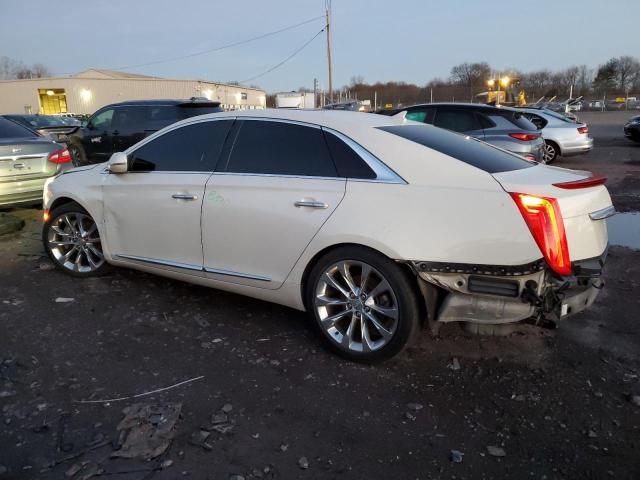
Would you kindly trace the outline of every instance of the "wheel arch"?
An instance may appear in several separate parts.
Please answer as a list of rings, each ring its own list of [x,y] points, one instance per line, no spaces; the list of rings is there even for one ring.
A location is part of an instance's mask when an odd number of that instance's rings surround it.
[[[558,153],[557,156],[562,156],[562,149],[559,142],[556,140],[552,138],[544,138],[545,143],[549,143],[553,145],[556,149]]]
[[[307,263],[302,274],[300,284],[300,294],[306,311],[309,311],[309,307],[307,304],[307,298],[306,291],[308,284],[310,274],[314,267],[322,257],[339,248],[350,247],[360,248],[385,257],[399,265],[402,271],[411,278],[411,285],[413,285],[415,294],[419,300],[424,300],[418,284],[418,280],[409,264],[410,263],[395,260],[391,257],[380,250],[370,246],[353,242],[343,242],[326,246],[315,253]],[[420,308],[424,308],[424,301],[419,301]],[[426,315],[420,315],[424,318]]]

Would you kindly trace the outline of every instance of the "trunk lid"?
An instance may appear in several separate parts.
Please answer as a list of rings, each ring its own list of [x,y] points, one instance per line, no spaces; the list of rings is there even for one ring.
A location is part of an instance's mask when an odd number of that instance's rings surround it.
[[[538,165],[534,167],[512,171],[494,173],[493,176],[508,193],[520,193],[556,199],[558,203],[563,220],[571,261],[593,258],[601,255],[607,247],[608,241],[606,218],[592,219],[590,215],[613,206],[607,188],[603,185],[599,185],[582,188],[561,188],[553,184],[579,181],[592,177],[591,172],[570,170],[544,165]]]
[[[57,170],[57,165],[48,161],[48,154],[61,148],[61,146],[52,142],[41,139],[11,139],[11,140],[0,140],[0,180],[28,179],[46,177],[53,175]]]

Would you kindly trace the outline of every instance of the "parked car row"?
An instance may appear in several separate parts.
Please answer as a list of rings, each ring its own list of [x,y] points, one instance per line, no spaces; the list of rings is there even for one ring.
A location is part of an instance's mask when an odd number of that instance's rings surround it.
[[[110,266],[124,266],[275,302],[308,312],[329,346],[350,360],[374,362],[394,356],[414,340],[424,325],[435,331],[442,322],[489,325],[519,322],[532,318],[560,321],[590,306],[603,286],[600,277],[607,250],[606,218],[614,211],[602,177],[543,165],[465,135],[404,120],[409,116],[439,119],[439,104],[432,112],[425,109],[392,116],[372,115],[346,111],[272,110],[216,113],[184,119],[111,156],[109,163],[74,168],[47,182],[44,194],[45,223],[42,243],[57,268],[77,278],[100,274]],[[541,144],[539,135],[520,112],[481,110],[492,123],[482,124],[473,111],[442,106],[447,127],[458,125],[449,119],[464,111],[468,122],[479,122],[482,127],[533,136]]]

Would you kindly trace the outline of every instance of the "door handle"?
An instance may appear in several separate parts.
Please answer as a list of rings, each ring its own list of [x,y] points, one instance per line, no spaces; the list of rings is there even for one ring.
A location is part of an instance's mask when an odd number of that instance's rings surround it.
[[[26,166],[22,163],[15,163],[14,165],[13,163],[13,168],[20,169],[24,168]]]
[[[187,194],[174,194],[173,193],[172,198],[176,199],[189,200],[197,200],[197,195]]]
[[[293,204],[297,207],[306,207],[318,209],[326,209],[328,208],[328,204],[318,201],[313,201],[301,200],[303,201],[298,201]]]

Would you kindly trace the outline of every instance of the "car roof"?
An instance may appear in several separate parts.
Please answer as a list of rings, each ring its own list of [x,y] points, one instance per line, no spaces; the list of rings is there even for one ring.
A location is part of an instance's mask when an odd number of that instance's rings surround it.
[[[480,110],[493,111],[514,111],[512,107],[490,105],[479,103],[450,102],[449,102],[439,102],[435,103],[426,103],[413,105],[396,109],[398,112],[406,110],[411,108],[418,107],[444,107],[442,106],[464,109]]]
[[[211,101],[205,98],[199,98],[195,97],[190,99],[164,99],[142,100],[133,100],[110,104],[105,107],[128,106],[146,106],[150,105],[173,106],[189,105],[190,106],[195,105],[207,107],[208,106],[220,106],[220,102],[215,101]]]
[[[228,117],[269,119],[287,120],[332,128],[339,130],[354,128],[387,126],[402,124],[405,119],[398,117],[391,117],[360,112],[344,110],[300,109],[258,109],[252,110],[231,111],[207,114],[195,117],[199,119]]]

